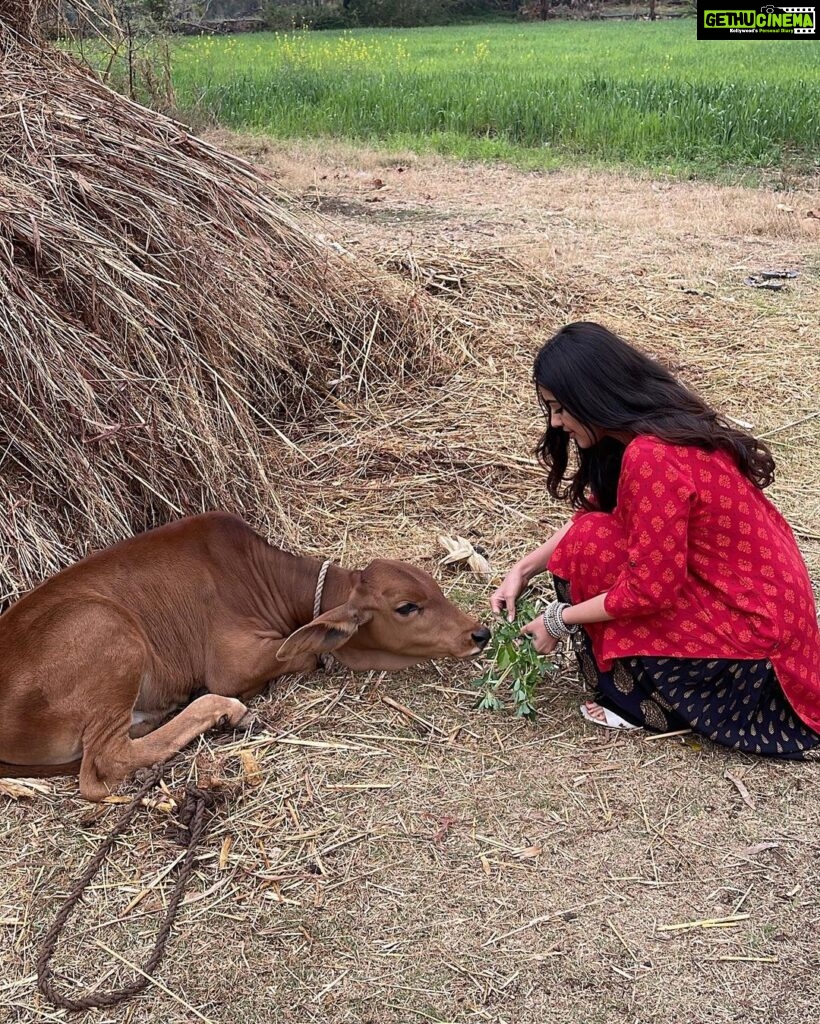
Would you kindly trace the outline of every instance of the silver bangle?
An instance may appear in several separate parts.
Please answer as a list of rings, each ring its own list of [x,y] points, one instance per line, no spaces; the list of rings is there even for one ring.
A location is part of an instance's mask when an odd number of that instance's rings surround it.
[[[574,635],[580,628],[580,624],[567,625],[563,619],[563,611],[571,605],[555,600],[548,605],[542,614],[542,621],[548,633],[556,639],[562,639]]]
[[[552,636],[556,639],[561,639],[564,637],[559,634],[557,635],[554,633],[546,610],[542,614],[542,621],[545,628],[548,634]]]

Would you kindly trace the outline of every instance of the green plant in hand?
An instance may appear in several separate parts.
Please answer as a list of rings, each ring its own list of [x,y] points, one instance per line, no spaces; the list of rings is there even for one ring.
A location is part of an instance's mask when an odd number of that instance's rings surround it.
[[[554,659],[537,653],[529,636],[520,634],[521,629],[542,613],[546,599],[528,589],[518,600],[515,619],[511,621],[502,616],[494,630],[486,652],[487,663],[484,673],[472,683],[480,691],[476,707],[485,710],[500,711],[506,706],[500,694],[502,686],[508,685],[515,715],[532,720],[536,717],[535,702],[535,689],[546,673],[555,670]]]

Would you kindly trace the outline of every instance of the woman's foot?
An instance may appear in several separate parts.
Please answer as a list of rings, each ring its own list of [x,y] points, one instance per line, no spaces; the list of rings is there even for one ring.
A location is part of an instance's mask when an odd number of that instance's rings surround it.
[[[640,726],[630,723],[615,712],[592,701],[586,701],[580,708],[581,715],[588,722],[608,729],[633,730],[641,728]]]

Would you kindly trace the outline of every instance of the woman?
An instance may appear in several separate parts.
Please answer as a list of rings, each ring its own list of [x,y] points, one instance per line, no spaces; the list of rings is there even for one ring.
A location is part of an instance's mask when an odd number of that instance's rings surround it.
[[[820,755],[820,634],[808,573],[788,524],[762,493],[774,478],[774,462],[766,445],[726,421],[662,367],[598,324],[577,322],[562,329],[542,347],[535,361],[534,379],[548,425],[537,451],[548,472],[547,489],[553,497],[567,499],[576,511],[570,523],[515,565],[490,599],[494,613],[515,616],[515,600],[533,576],[548,567],[554,576],[559,600],[523,629],[540,653],[550,653],[562,637],[572,635],[583,676],[598,694],[580,710],[589,721],[616,728],[646,726],[664,731],[691,728],[718,743],[748,752],[792,758]],[[567,473],[571,440],[575,447],[576,467]]]

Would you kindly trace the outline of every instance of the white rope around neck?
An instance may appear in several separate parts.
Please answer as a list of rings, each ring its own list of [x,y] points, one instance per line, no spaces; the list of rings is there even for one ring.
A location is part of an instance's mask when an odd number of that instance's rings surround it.
[[[318,577],[316,587],[313,610],[313,619],[320,615],[322,595],[325,581],[328,570],[331,564],[331,560],[326,560],[322,565]]]
[[[317,581],[314,601],[313,614],[314,619],[320,614],[322,595],[325,581],[328,570],[331,564],[331,560],[327,559],[322,565],[320,569]],[[329,671],[333,661],[331,653],[323,653],[318,656],[318,661],[325,672]]]

